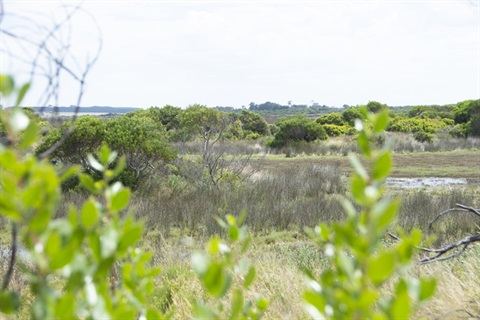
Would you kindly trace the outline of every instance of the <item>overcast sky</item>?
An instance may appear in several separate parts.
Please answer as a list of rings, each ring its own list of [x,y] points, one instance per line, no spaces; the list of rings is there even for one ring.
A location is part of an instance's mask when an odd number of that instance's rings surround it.
[[[310,104],[314,101],[322,105],[337,106],[363,104],[373,100],[391,105],[446,104],[480,97],[480,0],[422,1],[205,1],[118,1],[84,1],[83,8],[97,20],[103,42],[101,55],[88,77],[82,105],[150,107],[168,104],[183,107],[196,103],[212,106],[247,106],[251,102],[261,103],[267,101],[281,103]],[[98,36],[88,15],[81,13],[72,21],[72,52],[81,57],[96,51]],[[41,12],[58,19],[64,11],[58,11],[59,4],[70,4],[76,1],[16,1],[4,1],[5,13]],[[67,81],[61,88],[60,105],[75,105],[77,88]],[[1,72],[16,72],[8,57],[1,55]],[[40,88],[36,86],[26,103],[36,105]],[[3,28],[18,27],[18,21],[5,19]]]

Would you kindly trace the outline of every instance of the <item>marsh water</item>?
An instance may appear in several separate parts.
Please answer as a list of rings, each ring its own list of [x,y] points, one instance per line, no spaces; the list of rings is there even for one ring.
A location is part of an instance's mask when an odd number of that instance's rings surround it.
[[[399,188],[404,189],[430,187],[440,187],[456,185],[480,185],[480,178],[456,178],[434,177],[419,177],[415,178],[386,178],[386,186],[390,188]]]

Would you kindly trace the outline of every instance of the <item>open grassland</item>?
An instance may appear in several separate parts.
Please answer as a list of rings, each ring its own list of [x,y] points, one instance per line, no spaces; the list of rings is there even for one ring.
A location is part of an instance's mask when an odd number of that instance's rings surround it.
[[[259,293],[270,298],[271,306],[265,316],[266,319],[303,319],[308,318],[303,308],[301,294],[305,287],[305,278],[302,269],[307,267],[317,274],[329,266],[322,249],[313,244],[301,233],[293,231],[282,231],[284,232],[255,233],[250,251],[248,255],[257,267],[257,280],[247,293],[252,299],[255,293]],[[178,229],[166,238],[153,232],[145,236],[145,244],[155,251],[154,263],[163,267],[164,272],[157,279],[157,289],[150,302],[166,311],[173,311],[175,319],[188,318],[191,312],[193,298],[209,299],[202,290],[200,284],[190,266],[190,255],[203,246],[205,238],[182,234]],[[438,281],[437,293],[429,303],[416,310],[414,318],[438,318],[455,319],[464,318],[468,313],[479,316],[480,312],[480,277],[478,277],[478,266],[480,262],[480,246],[476,245],[460,257],[446,262],[423,265],[415,265],[406,272],[416,276],[436,277]],[[388,296],[390,289],[388,284],[382,292]],[[386,247],[390,240],[386,239]]]
[[[251,160],[260,163],[261,170],[246,181],[221,189],[200,187],[187,184],[168,182],[153,176],[146,182],[145,187],[134,194],[131,205],[136,217],[145,221],[146,231],[141,244],[153,253],[152,264],[161,268],[162,272],[155,279],[155,291],[149,298],[149,303],[173,315],[173,319],[191,318],[193,299],[209,300],[191,266],[192,253],[203,249],[209,236],[222,233],[213,217],[228,214],[238,215],[244,209],[248,213],[246,222],[252,233],[253,240],[248,256],[257,267],[257,279],[246,295],[253,298],[256,292],[270,298],[271,304],[265,319],[306,319],[301,296],[305,287],[304,268],[310,269],[316,274],[329,267],[323,248],[316,246],[304,233],[305,228],[312,228],[319,222],[329,223],[345,218],[340,200],[351,197],[347,187],[351,170],[347,156],[333,155],[299,156],[269,155]],[[470,214],[454,213],[441,219],[431,231],[427,226],[439,213],[460,203],[478,208],[480,204],[480,187],[475,185],[405,190],[386,190],[387,194],[400,197],[402,201],[400,212],[390,231],[395,232],[398,225],[408,231],[415,227],[421,229],[427,236],[436,236],[425,246],[438,247],[478,232],[480,224],[478,218]],[[435,318],[456,319],[480,315],[480,244],[470,246],[464,255],[448,261],[426,265],[415,265],[407,272],[417,276],[432,276],[438,279],[437,293],[430,302],[415,311],[414,318]],[[480,178],[480,149],[463,149],[461,150],[409,153],[397,152],[393,154],[393,177],[423,177]],[[28,301],[33,300],[26,287],[27,282],[16,269],[11,288],[21,291],[25,304],[18,318],[27,318]],[[70,202],[79,207],[89,195],[74,192],[64,194],[64,202],[57,215],[65,215]],[[0,220],[0,248],[7,248],[10,240],[8,224]],[[5,263],[0,263],[0,276],[5,273]],[[391,288],[387,285],[381,293],[388,295]],[[9,256],[0,250],[2,262]],[[385,236],[384,245],[388,246],[392,240]],[[419,251],[418,261],[423,257]]]
[[[480,150],[475,149],[471,150],[461,150],[430,152],[400,153],[393,153],[393,169],[391,175],[393,177],[440,177],[463,178],[480,178]],[[264,165],[263,170],[273,172],[281,171],[292,167],[301,168],[306,165],[316,165],[321,166],[338,165],[341,171],[349,174],[352,170],[348,157],[335,155],[318,156],[310,155],[302,155],[288,158],[283,155],[267,155],[264,159]]]

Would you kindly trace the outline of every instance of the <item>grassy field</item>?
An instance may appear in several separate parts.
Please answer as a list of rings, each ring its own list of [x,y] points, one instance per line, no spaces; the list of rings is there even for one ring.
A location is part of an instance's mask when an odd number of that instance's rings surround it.
[[[192,253],[203,248],[209,236],[220,233],[213,217],[229,213],[237,215],[244,208],[248,213],[246,223],[251,229],[253,240],[248,256],[257,267],[257,280],[247,293],[250,298],[259,293],[269,298],[271,303],[265,319],[306,319],[301,297],[306,284],[302,269],[307,267],[317,274],[328,267],[323,250],[311,242],[304,232],[304,227],[312,227],[319,222],[328,222],[345,218],[339,200],[350,195],[346,186],[351,169],[348,157],[337,155],[313,156],[300,155],[288,158],[284,154],[260,157],[253,160],[261,163],[261,169],[248,183],[223,190],[209,189],[187,186],[177,189],[162,182],[150,181],[148,195],[140,193],[134,195],[132,202],[136,217],[146,221],[146,231],[141,244],[153,252],[153,265],[161,267],[162,272],[155,280],[155,290],[148,300],[150,304],[173,315],[173,319],[190,319],[193,299],[209,299],[192,269],[190,262]],[[472,245],[461,257],[444,262],[425,265],[416,264],[406,272],[416,276],[435,276],[438,280],[438,291],[432,300],[415,311],[414,318],[433,318],[456,319],[480,315],[480,245]],[[480,189],[477,185],[453,186],[433,189],[387,191],[403,199],[401,209],[392,231],[399,226],[409,230],[415,226],[426,232],[428,224],[436,215],[458,203],[480,207]],[[440,177],[480,179],[480,150],[476,149],[450,151],[399,153],[393,153],[394,168],[391,177]],[[443,218],[429,234],[437,237],[430,245],[436,247],[459,240],[466,235],[478,232],[479,219],[472,215],[458,214]],[[58,215],[66,211],[67,203],[81,204],[88,195],[67,193]],[[24,293],[26,301],[30,299],[25,280],[16,273],[11,287]],[[10,240],[8,224],[0,223],[0,246],[7,247]],[[24,308],[18,319],[24,318],[28,312]],[[0,274],[4,274],[5,264],[0,264]],[[393,241],[385,236],[385,247]],[[388,295],[390,289],[387,285],[382,293]],[[420,252],[417,259],[423,258]]]
[[[393,170],[390,177],[439,177],[462,178],[480,178],[480,150],[456,150],[452,151],[428,152],[402,153],[393,153]],[[351,172],[351,166],[347,156],[299,156],[287,158],[283,155],[269,155],[265,157],[263,170],[273,172],[284,170],[285,168],[296,167],[300,168],[305,165],[310,164],[323,166],[330,165],[339,165],[341,171],[347,173]]]

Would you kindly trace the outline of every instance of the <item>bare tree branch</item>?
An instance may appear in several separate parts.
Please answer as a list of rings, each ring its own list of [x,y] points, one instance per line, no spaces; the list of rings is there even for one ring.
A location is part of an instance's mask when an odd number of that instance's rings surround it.
[[[465,252],[468,247],[472,244],[476,242],[480,242],[480,232],[479,234],[473,235],[468,236],[457,242],[445,246],[437,249],[433,249],[421,247],[416,247],[417,249],[432,255],[422,259],[419,262],[420,264],[424,264],[441,261],[444,261],[458,256]],[[480,210],[457,203],[456,206],[459,208],[452,208],[445,211],[436,216],[429,224],[429,230],[433,229],[433,224],[437,221],[442,217],[449,213],[454,212],[470,212],[480,217]],[[387,234],[395,240],[400,241],[400,238],[389,232]]]

